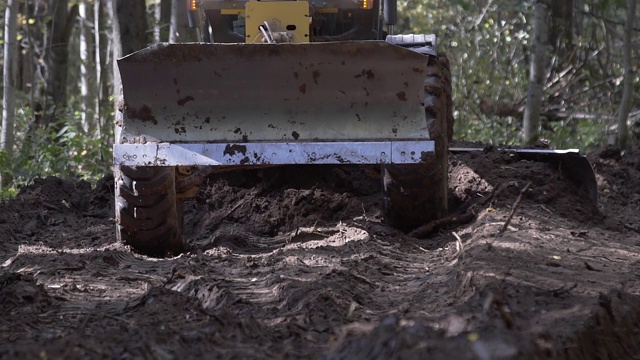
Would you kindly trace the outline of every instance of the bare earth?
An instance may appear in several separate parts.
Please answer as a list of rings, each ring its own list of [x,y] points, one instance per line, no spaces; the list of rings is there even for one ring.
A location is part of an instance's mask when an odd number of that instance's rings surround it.
[[[86,182],[53,178],[38,179],[15,199],[0,203],[0,358],[25,358],[198,358],[485,359],[557,358],[564,359],[639,359],[640,355],[640,147],[622,154],[607,148],[589,155],[599,179],[600,204],[596,206],[560,170],[542,162],[528,162],[498,151],[450,156],[451,211],[470,222],[441,225],[420,239],[400,233],[384,225],[380,215],[381,191],[375,168],[303,167],[248,171],[212,177],[196,199],[185,204],[185,235],[191,252],[167,260],[144,257],[115,242],[112,177],[103,179],[94,189]],[[505,232],[499,234],[520,192],[531,183]]]

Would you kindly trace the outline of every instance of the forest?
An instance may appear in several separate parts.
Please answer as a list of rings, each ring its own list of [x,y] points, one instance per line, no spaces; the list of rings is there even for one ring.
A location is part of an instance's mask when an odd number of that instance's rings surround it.
[[[452,70],[456,140],[480,142],[484,144],[528,145],[540,140],[554,148],[578,148],[584,152],[608,143],[624,148],[637,141],[640,126],[639,77],[640,22],[635,21],[637,16],[636,0],[568,0],[564,1],[522,0],[411,0],[399,2],[399,22],[394,33],[437,33],[440,49],[448,53]],[[0,158],[3,192],[13,193],[15,187],[27,184],[36,177],[50,175],[95,180],[111,171],[115,98],[119,87],[113,60],[153,43],[195,41],[195,30],[189,28],[183,2],[178,0],[4,0],[1,15],[0,39],[4,50],[0,58],[3,83]]]

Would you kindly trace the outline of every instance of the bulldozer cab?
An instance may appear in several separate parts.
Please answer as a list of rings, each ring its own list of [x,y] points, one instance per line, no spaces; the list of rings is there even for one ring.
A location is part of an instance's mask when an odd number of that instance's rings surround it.
[[[204,34],[203,39],[218,43],[290,42],[295,43],[358,40],[384,40],[385,33],[379,20],[381,9],[386,7],[395,9],[395,4],[388,0],[381,1],[373,0],[359,0],[301,1],[257,1],[235,0],[186,0],[189,12],[190,24],[199,29],[199,34]],[[386,24],[390,26],[393,19],[387,19]],[[385,14],[394,12],[388,11]]]

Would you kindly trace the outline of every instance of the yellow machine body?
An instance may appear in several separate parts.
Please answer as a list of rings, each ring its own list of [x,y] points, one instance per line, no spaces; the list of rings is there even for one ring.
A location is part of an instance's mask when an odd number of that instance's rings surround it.
[[[309,10],[309,3],[305,1],[292,1],[272,2],[250,1],[245,4],[246,38],[246,43],[269,42],[265,37],[266,30],[270,30],[272,34],[278,34],[278,42],[302,43],[310,41],[309,27],[310,23]]]

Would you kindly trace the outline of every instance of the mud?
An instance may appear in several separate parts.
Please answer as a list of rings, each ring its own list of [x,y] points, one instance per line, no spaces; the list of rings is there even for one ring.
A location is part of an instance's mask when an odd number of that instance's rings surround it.
[[[14,199],[0,203],[0,358],[256,358],[381,359],[398,358],[513,359],[536,358],[579,359],[634,358],[639,354],[640,292],[640,147],[623,153],[606,148],[589,155],[597,175],[601,203],[595,205],[556,165],[522,160],[496,150],[450,156],[450,208],[453,213],[462,209],[473,212],[473,220],[463,225],[444,226],[425,239],[414,239],[385,225],[381,216],[381,185],[376,167],[288,167],[213,175],[195,199],[185,204],[185,230],[189,252],[173,259],[155,259],[141,256],[115,241],[112,178],[106,177],[94,187],[83,181],[53,178],[37,179]],[[530,184],[504,233],[499,233],[523,188]]]

